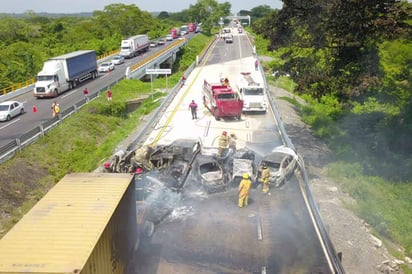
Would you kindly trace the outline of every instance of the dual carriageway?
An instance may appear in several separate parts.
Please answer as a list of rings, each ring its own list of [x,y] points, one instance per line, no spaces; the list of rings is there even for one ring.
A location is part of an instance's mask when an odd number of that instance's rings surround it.
[[[203,193],[186,196],[179,200],[171,214],[162,222],[157,224],[152,238],[142,238],[135,260],[138,273],[344,273],[342,268],[327,234],[307,185],[307,177],[302,162],[294,175],[281,187],[270,191],[271,195],[263,195],[259,188],[251,190],[249,207],[239,209],[237,205],[237,190],[233,189],[220,193],[207,195]],[[227,44],[222,40],[217,40],[211,45],[202,62],[191,72],[186,81],[157,122],[143,142],[147,144],[168,144],[177,139],[200,139],[205,146],[217,147],[216,140],[223,130],[236,135],[237,149],[247,147],[256,151],[258,159],[277,146],[289,142],[288,137],[283,135],[275,109],[269,108],[265,114],[244,114],[240,120],[225,120],[217,121],[202,104],[201,90],[204,79],[217,83],[223,75],[234,81],[241,72],[254,70],[255,57],[250,41],[246,35],[234,35],[234,44]],[[108,82],[114,82],[122,78],[127,67],[137,60],[131,60],[120,68],[61,96],[57,99],[61,105],[72,104],[82,95],[81,90],[87,85],[89,90],[102,90]],[[46,104],[39,107],[41,114],[34,118],[30,115],[23,115],[16,126],[33,124],[35,118],[50,116],[49,109],[50,100],[35,100],[36,104]],[[192,120],[188,106],[192,99],[199,104],[198,120]],[[11,138],[18,136],[18,131],[7,134]]]

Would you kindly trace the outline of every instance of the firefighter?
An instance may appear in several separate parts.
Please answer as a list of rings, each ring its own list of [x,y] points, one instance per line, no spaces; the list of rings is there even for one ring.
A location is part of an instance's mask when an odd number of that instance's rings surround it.
[[[227,87],[229,86],[229,79],[226,77],[223,81],[223,85]]]
[[[268,194],[269,192],[269,184],[270,172],[266,164],[264,162],[262,165],[261,177],[260,180],[262,183],[262,189],[263,193]]]
[[[240,183],[239,186],[238,190],[239,194],[239,199],[238,204],[239,208],[241,208],[248,205],[248,201],[249,193],[252,183],[251,181],[248,173],[244,173],[243,176],[243,178]]]
[[[219,139],[218,156],[220,157],[224,156],[227,151],[230,139],[226,131],[223,131]]]

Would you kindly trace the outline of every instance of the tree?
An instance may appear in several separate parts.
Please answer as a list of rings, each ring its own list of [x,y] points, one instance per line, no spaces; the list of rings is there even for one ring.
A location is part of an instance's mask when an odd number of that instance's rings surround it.
[[[230,13],[231,4],[227,2],[220,4],[214,0],[200,0],[195,4],[190,6],[188,10],[190,17],[193,21],[200,22],[202,23],[202,30],[205,32],[210,34],[213,26],[215,26],[222,16],[223,17],[229,15]]]
[[[166,19],[170,17],[169,13],[165,11],[162,11],[162,13],[161,11],[157,17],[159,19]]]

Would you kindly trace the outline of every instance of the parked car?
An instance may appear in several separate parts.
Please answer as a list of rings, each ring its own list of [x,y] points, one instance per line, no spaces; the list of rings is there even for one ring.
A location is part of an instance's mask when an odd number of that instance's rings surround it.
[[[7,101],[0,103],[0,121],[8,121],[12,118],[19,115],[24,113],[25,112],[24,108],[24,104],[20,102],[16,101]]]
[[[282,185],[285,181],[288,178],[292,175],[297,165],[298,157],[294,150],[288,147],[284,146],[278,146],[270,153],[264,156],[260,162],[258,166],[258,174],[260,179],[260,174],[264,163],[270,171],[270,184],[278,187]]]
[[[119,65],[124,63],[125,59],[124,57],[120,55],[116,55],[116,57],[115,55],[111,61],[114,65]]]
[[[115,65],[111,62],[103,62],[103,64],[102,62],[98,68],[98,71],[101,72],[109,72],[115,69]]]
[[[173,41],[173,36],[170,34],[169,34],[165,37],[166,41]]]

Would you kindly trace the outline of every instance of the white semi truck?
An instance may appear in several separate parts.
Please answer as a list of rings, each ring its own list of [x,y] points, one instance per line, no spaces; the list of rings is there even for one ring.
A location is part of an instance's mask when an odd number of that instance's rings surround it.
[[[42,69],[38,74],[34,89],[34,96],[38,98],[45,97],[55,97],[64,92],[74,88],[80,83],[88,79],[92,79],[96,78],[98,74],[97,69],[97,61],[96,52],[93,50],[81,50],[48,59],[44,64]]]
[[[252,76],[251,72],[242,72],[237,86],[240,96],[244,102],[242,112],[266,112],[267,108],[266,95],[265,87],[261,84],[255,81]]]
[[[149,47],[149,39],[147,34],[143,34],[139,35],[133,36],[121,41],[121,44],[120,55],[126,58],[131,58],[136,56],[140,53],[143,52],[148,51]]]

